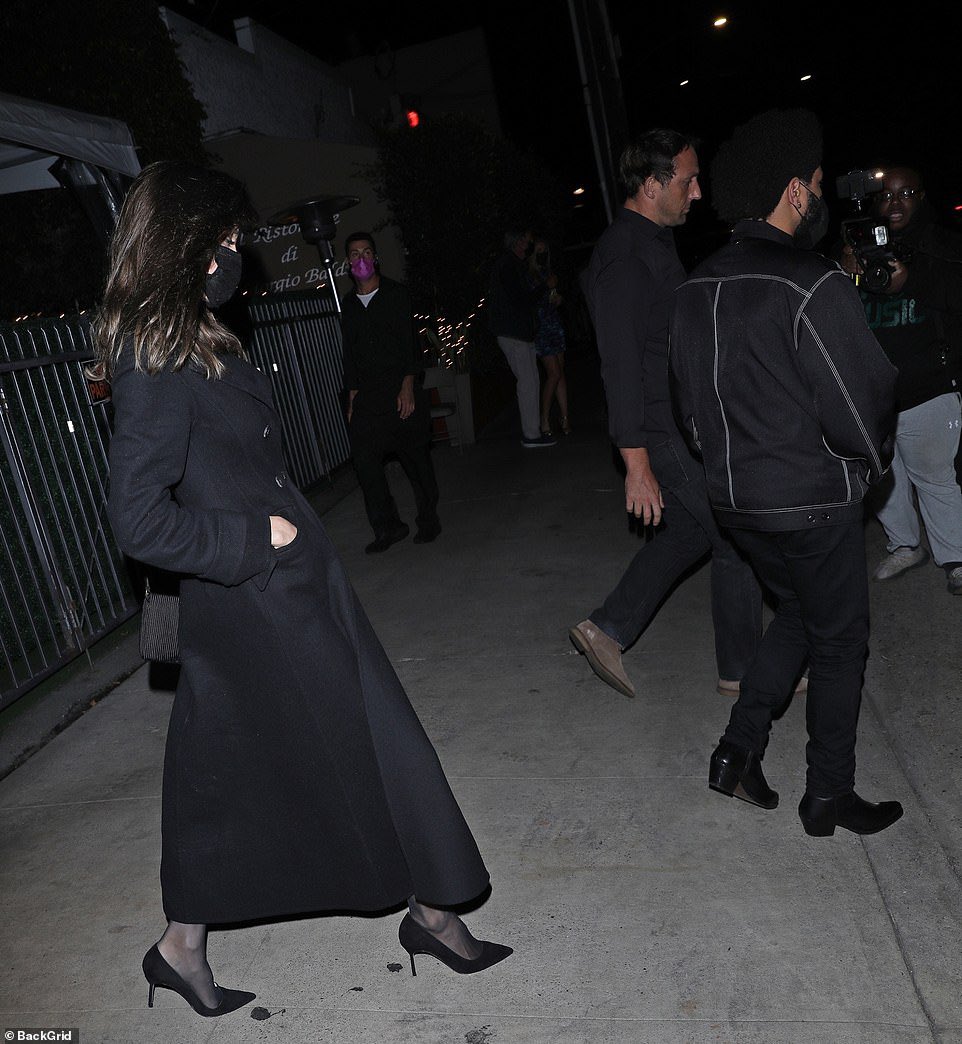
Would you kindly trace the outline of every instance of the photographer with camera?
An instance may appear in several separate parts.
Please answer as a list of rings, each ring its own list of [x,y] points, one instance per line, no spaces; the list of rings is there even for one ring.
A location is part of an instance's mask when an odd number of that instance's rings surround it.
[[[856,276],[868,323],[890,361],[899,369],[896,391],[897,422],[895,454],[891,470],[879,486],[876,513],[886,533],[888,553],[873,573],[874,580],[888,580],[926,562],[929,554],[921,545],[920,521],[913,500],[914,487],[933,558],[946,572],[949,593],[962,595],[962,497],[955,469],[962,419],[962,238],[937,223],[932,207],[927,203],[920,173],[909,167],[894,167],[884,172],[879,187],[872,192],[874,219],[886,227],[878,234],[885,244],[865,246],[864,237],[843,226],[842,268]]]

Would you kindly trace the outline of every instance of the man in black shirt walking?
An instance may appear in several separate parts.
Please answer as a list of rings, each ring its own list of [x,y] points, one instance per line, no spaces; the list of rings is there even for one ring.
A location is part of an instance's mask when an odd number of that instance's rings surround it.
[[[709,502],[702,466],[688,450],[673,418],[668,381],[668,326],[673,293],[687,277],[676,250],[672,228],[685,222],[691,204],[701,198],[698,162],[693,141],[674,131],[659,129],[650,131],[623,152],[619,168],[628,199],[593,251],[585,285],[596,333],[608,408],[610,434],[625,463],[626,510],[654,530],[604,604],[569,632],[571,640],[603,681],[629,697],[635,690],[622,665],[621,651],[638,638],[675,582],[705,555],[712,553],[712,604],[720,691],[737,696],[739,680],[754,656],[761,629],[761,594],[750,569],[716,525]]]
[[[414,543],[432,542],[442,530],[437,514],[438,488],[430,456],[430,412],[426,395],[417,382],[423,370],[416,344],[410,296],[404,286],[380,274],[374,238],[367,232],[355,232],[346,241],[345,248],[356,290],[345,296],[341,320],[344,361],[344,385],[349,394],[348,417],[352,455],[375,540],[364,548],[367,553],[381,552],[408,536],[409,528],[400,519],[384,473],[384,456],[395,453],[412,485],[416,499],[418,528]]]

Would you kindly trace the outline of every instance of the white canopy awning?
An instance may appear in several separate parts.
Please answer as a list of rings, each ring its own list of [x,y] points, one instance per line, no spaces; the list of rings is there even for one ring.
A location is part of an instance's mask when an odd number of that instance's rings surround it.
[[[130,130],[124,122],[5,94],[0,92],[0,194],[39,189],[60,187],[60,183],[48,170],[59,157],[68,157],[134,177],[141,170]]]

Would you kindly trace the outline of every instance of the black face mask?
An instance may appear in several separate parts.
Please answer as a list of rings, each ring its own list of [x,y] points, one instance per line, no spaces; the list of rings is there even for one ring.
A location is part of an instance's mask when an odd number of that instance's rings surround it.
[[[238,287],[242,271],[242,259],[240,253],[218,244],[213,255],[218,267],[206,277],[206,287],[205,294],[208,305],[212,308],[218,308],[225,304],[232,298]]]
[[[808,250],[814,248],[827,234],[829,223],[829,216],[828,209],[823,198],[817,195],[806,185],[802,182],[809,194],[809,207],[803,215],[793,237],[796,244],[799,248]]]

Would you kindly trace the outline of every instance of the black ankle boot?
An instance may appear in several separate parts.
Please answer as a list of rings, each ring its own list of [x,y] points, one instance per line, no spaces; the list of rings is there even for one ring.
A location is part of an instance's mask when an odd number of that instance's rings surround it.
[[[830,798],[818,797],[806,792],[799,805],[798,812],[805,831],[811,836],[832,836],[837,826],[861,835],[877,833],[895,823],[903,814],[903,806],[897,801],[874,803],[866,802],[853,791]]]
[[[365,553],[370,554],[379,553],[387,550],[394,544],[406,538],[409,533],[409,527],[404,523],[397,521],[394,525],[376,535],[376,539],[365,547]]]
[[[413,539],[413,543],[418,544],[423,544],[432,542],[441,534],[441,523],[436,517],[435,520],[423,523],[419,520],[417,531]]]
[[[709,787],[731,796],[737,797],[766,809],[775,809],[778,804],[778,794],[769,787],[763,773],[758,755],[723,739],[711,756],[709,775]]]

